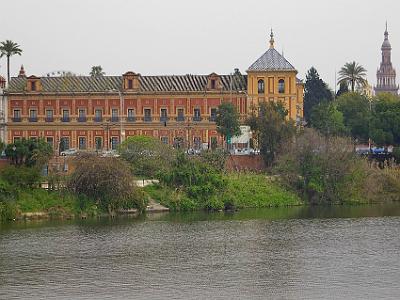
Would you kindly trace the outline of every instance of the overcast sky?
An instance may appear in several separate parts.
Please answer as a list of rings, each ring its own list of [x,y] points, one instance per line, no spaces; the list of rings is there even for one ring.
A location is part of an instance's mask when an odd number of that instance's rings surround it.
[[[208,74],[212,72],[227,74],[237,67],[243,72],[260,56],[267,50],[270,28],[274,28],[277,51],[284,51],[284,56],[299,70],[299,77],[304,79],[306,71],[312,66],[316,67],[322,77],[333,88],[336,71],[346,62],[355,60],[367,68],[369,81],[375,85],[376,79],[375,73],[380,61],[380,51],[386,19],[389,25],[390,39],[393,49],[392,58],[395,67],[400,66],[400,0],[287,0],[283,1],[257,0],[144,0],[56,0],[30,0],[6,1],[2,0],[0,4],[0,41],[10,39],[20,44],[24,55],[12,57],[12,76],[16,75],[22,63],[29,75],[41,76],[52,71],[65,70],[84,75],[88,74],[92,65],[101,65],[107,75],[119,75],[129,70],[146,75],[181,74]],[[6,75],[6,61],[3,57],[0,61],[0,74]]]

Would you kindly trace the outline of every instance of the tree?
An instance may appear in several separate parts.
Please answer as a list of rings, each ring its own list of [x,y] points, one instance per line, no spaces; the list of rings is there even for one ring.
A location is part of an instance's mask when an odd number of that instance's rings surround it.
[[[352,62],[346,63],[341,69],[339,72],[339,79],[338,84],[346,84],[346,85],[351,87],[351,92],[355,92],[356,83],[357,84],[363,87],[367,85],[367,82],[365,78],[366,76],[366,70],[365,68],[354,61]]]
[[[4,142],[0,140],[0,155],[1,157],[1,153],[4,151],[5,147],[5,143]]]
[[[104,210],[108,210],[111,214],[115,209],[122,208],[135,208],[144,209],[145,205],[143,197],[140,196],[137,189],[134,184],[134,180],[129,165],[119,158],[109,157],[106,158],[93,155],[83,155],[77,160],[76,168],[72,174],[68,183],[68,187],[70,191],[78,195],[87,197],[92,200]]]
[[[260,103],[258,115],[253,114],[247,121],[247,123],[251,128],[256,137],[257,137],[261,153],[267,166],[271,166],[274,162],[276,156],[282,144],[292,137],[295,133],[296,129],[294,122],[287,119],[288,111],[284,108],[283,103],[267,102]]]
[[[20,45],[17,44],[10,40],[6,40],[6,41],[0,43],[0,58],[4,56],[8,57],[7,58],[7,74],[8,82],[10,82],[10,57],[14,55],[21,55],[22,51],[20,48]]]
[[[126,160],[131,166],[135,175],[149,177],[155,177],[159,172],[163,172],[169,168],[174,160],[176,154],[174,149],[169,145],[163,143],[157,138],[146,136],[134,136],[126,139],[120,146],[118,150],[122,158]]]
[[[349,138],[337,137],[326,137],[317,132],[313,129],[306,128],[304,132],[295,139],[290,140],[285,147],[286,151],[279,156],[275,171],[279,173],[281,179],[290,187],[296,190],[306,200],[312,204],[323,203],[341,203],[363,195],[355,195],[359,190],[359,185],[361,185],[365,174],[359,172],[364,160],[358,159],[353,150],[353,144]]]
[[[371,137],[374,143],[380,145],[388,145],[392,144],[396,145],[400,145],[400,101],[398,97],[391,95],[384,94],[382,95],[378,95],[374,100],[374,105],[372,114],[371,119]]]
[[[5,150],[6,155],[12,162],[16,166],[36,167],[41,168],[49,161],[53,154],[52,148],[43,138],[37,139],[27,139],[23,138],[20,140],[18,140],[11,144],[8,144]]]
[[[186,153],[180,152],[177,156],[171,168],[164,172],[159,174],[159,178],[161,183],[177,190],[184,191],[189,198],[193,200],[198,208],[210,209],[216,207],[211,203],[220,202],[223,209],[223,203],[220,198],[225,188],[226,184],[222,176],[221,172],[212,167],[209,163],[207,163],[196,157],[194,158],[189,157]]]
[[[339,84],[339,89],[336,94],[336,97],[340,97],[340,96],[349,92],[348,86],[347,84],[342,82],[342,83]]]
[[[240,128],[239,115],[237,111],[235,106],[231,103],[227,102],[224,102],[219,105],[216,118],[217,132],[223,136],[224,140],[228,142],[228,139],[241,134]]]
[[[304,116],[306,121],[310,124],[310,119],[312,108],[317,105],[323,101],[332,101],[333,97],[332,91],[328,88],[327,84],[320,78],[318,73],[316,69],[313,67],[307,72],[305,85],[304,104]]]
[[[372,107],[370,101],[366,96],[355,93],[346,93],[337,98],[337,108],[343,115],[344,123],[348,131],[353,137],[363,141],[367,141],[369,137],[369,131],[371,116],[371,111]]]
[[[343,119],[343,114],[339,111],[334,103],[323,102],[313,107],[311,114],[311,122],[314,128],[318,130],[321,133],[326,136],[333,135],[344,135],[347,131]]]
[[[90,76],[95,77],[100,77],[105,75],[105,71],[104,73],[103,70],[101,66],[100,65],[98,66],[92,66],[91,73],[90,71]]]

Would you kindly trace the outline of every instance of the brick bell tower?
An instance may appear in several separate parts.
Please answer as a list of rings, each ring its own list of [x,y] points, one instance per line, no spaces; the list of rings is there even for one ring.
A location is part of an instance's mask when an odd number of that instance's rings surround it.
[[[382,54],[382,60],[379,68],[377,72],[377,84],[374,89],[376,94],[385,93],[390,93],[395,95],[399,95],[398,94],[399,87],[396,82],[396,72],[392,65],[391,58],[391,52],[392,48],[388,38],[389,35],[387,27],[387,22],[386,25],[386,29],[384,35],[384,41],[381,48]]]

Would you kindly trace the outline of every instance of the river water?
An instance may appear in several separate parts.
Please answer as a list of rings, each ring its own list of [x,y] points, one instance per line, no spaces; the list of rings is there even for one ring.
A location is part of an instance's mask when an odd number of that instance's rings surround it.
[[[58,222],[43,221],[0,225],[0,299],[345,299],[400,299],[400,205],[379,206],[306,208],[302,207],[258,210],[244,210],[233,214],[217,213],[164,214],[145,217]]]

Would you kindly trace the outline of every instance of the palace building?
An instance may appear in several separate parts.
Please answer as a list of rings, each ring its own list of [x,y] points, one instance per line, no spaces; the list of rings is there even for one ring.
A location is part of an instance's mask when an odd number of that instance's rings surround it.
[[[274,38],[272,32],[268,50],[248,68],[247,75],[241,74],[237,68],[233,74],[223,75],[213,73],[206,75],[145,76],[130,71],[120,76],[78,76],[48,77],[26,76],[22,67],[18,77],[13,77],[5,93],[7,97],[7,142],[11,143],[20,138],[44,138],[58,151],[70,148],[93,150],[114,149],[122,141],[128,137],[136,135],[145,135],[157,137],[163,142],[179,147],[191,148],[214,147],[223,142],[216,130],[215,120],[218,106],[225,101],[233,103],[237,109],[241,122],[245,121],[252,108],[256,107],[261,101],[282,101],[289,112],[289,118],[301,122],[303,115],[303,83],[296,77],[297,71],[274,47]]]
[[[398,94],[399,87],[396,82],[396,71],[393,67],[391,59],[391,52],[392,48],[388,38],[389,34],[387,28],[387,23],[386,25],[386,29],[384,33],[384,41],[381,48],[382,54],[382,60],[379,68],[377,72],[377,84],[374,89],[376,94],[385,93],[390,93],[396,95]]]

